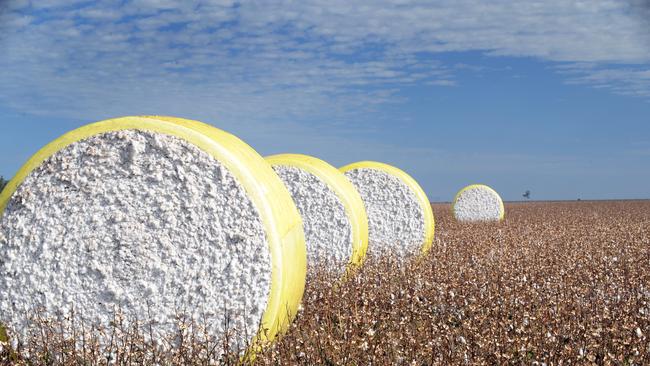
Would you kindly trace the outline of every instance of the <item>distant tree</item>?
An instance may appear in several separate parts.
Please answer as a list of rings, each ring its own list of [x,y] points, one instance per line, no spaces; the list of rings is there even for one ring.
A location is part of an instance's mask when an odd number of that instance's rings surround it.
[[[531,199],[530,198],[531,193],[530,190],[526,190],[524,194],[522,196],[527,199]]]
[[[3,190],[6,185],[7,185],[8,181],[3,178],[5,177],[0,176],[0,193]]]

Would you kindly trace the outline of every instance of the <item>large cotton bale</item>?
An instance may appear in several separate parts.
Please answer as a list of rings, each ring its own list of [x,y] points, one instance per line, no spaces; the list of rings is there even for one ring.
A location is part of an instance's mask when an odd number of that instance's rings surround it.
[[[427,252],[431,247],[433,241],[435,225],[431,205],[425,193],[414,179],[398,168],[380,162],[362,161],[345,166],[340,169],[359,191],[365,206],[369,224],[369,240],[368,249],[369,255],[381,257],[381,256],[392,255],[402,258]]]
[[[496,191],[485,185],[479,184],[475,184],[466,187],[460,190],[455,197],[453,203],[453,210],[454,216],[458,221],[471,222],[500,221],[505,217],[505,211],[502,199]]]
[[[356,189],[340,171],[326,162],[311,156],[296,154],[280,154],[266,158],[283,181],[291,194],[302,217],[306,241],[308,264],[308,275],[313,274],[319,269],[326,269],[338,275],[344,274],[345,270],[360,265],[365,257],[368,241],[368,222],[362,199]]]
[[[117,308],[126,322],[136,319],[147,324],[145,332],[157,338],[177,334],[176,316],[184,316],[206,328],[209,335],[219,340],[228,330],[232,347],[242,350],[249,344],[271,340],[287,326],[296,312],[302,297],[306,272],[306,253],[300,215],[282,182],[262,157],[237,137],[203,123],[169,117],[126,117],[95,123],[70,132],[46,146],[27,162],[0,197],[0,319],[13,339],[25,339],[37,326],[32,319],[34,315],[55,320],[70,315],[73,308],[77,330],[98,331],[109,329]]]

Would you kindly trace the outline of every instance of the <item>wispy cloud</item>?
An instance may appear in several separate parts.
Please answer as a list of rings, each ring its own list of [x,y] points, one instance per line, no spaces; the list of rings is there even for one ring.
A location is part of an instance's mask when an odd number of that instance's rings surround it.
[[[567,83],[589,85],[596,88],[605,89],[617,94],[621,95],[644,98],[650,100],[650,66],[638,66],[628,65],[620,66],[589,64],[575,64],[571,65],[558,66],[558,70],[562,73],[567,75]]]
[[[294,119],[328,121],[351,120],[384,104],[399,102],[399,89],[418,83],[443,87],[458,85],[455,76],[462,68],[436,61],[436,54],[451,51],[480,51],[490,55],[533,57],[574,66],[567,80],[610,89],[618,93],[649,97],[650,81],[644,77],[650,58],[642,22],[635,14],[645,0],[626,2],[615,0],[490,1],[470,0],[348,2],[341,0],[315,1],[183,1],[153,0],[101,1],[96,2],[55,0],[25,1],[10,0],[3,3],[0,18],[0,85],[0,103],[13,109],[47,115],[65,115],[84,119],[135,113],[162,113],[214,118],[229,122],[290,121]],[[624,69],[609,66],[628,65]]]

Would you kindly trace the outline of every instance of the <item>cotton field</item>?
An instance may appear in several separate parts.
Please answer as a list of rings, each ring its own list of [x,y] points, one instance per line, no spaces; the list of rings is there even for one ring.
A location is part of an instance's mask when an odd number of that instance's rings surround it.
[[[79,128],[51,142],[29,160],[0,194],[0,364],[50,365],[107,364],[195,365],[216,364],[340,364],[344,365],[555,364],[570,360],[580,363],[650,364],[650,201],[504,203],[495,189],[475,184],[462,189],[451,204],[431,204],[424,191],[411,175],[386,163],[362,161],[337,168],[315,157],[293,153],[263,157],[242,140],[210,125],[180,118],[145,116],[105,120]]]

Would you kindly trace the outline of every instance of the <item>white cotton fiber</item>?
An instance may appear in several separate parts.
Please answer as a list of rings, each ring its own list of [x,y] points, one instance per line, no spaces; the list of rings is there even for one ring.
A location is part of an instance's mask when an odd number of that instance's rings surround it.
[[[229,329],[234,329],[233,345],[242,348],[256,333],[267,304],[271,281],[271,262],[265,230],[258,212],[235,177],[222,165],[208,154],[182,139],[163,134],[132,130],[101,134],[73,144],[56,153],[28,176],[12,197],[0,221],[0,319],[14,337],[24,338],[32,325],[28,319],[40,309],[45,317],[67,316],[74,305],[76,325],[83,321],[85,330],[109,327],[118,306],[127,322],[154,320],[152,327],[155,337],[176,334],[175,316],[184,314],[206,327],[210,334],[220,338],[225,333],[224,322],[227,315],[230,319]]]
[[[498,221],[502,219],[504,214],[503,202],[498,194],[492,188],[482,185],[475,185],[467,187],[460,192],[455,200],[453,208],[454,214],[457,220],[465,222]]]
[[[306,239],[308,266],[308,274],[314,274],[317,268],[326,268],[338,275],[342,274],[350,260],[353,250],[351,222],[340,199],[332,189],[322,180],[313,174],[297,167],[277,165],[273,167],[288,189],[301,215]]]
[[[345,172],[346,177],[352,182],[359,192],[364,202],[369,222],[369,237],[368,252],[370,256],[378,256],[395,255],[401,258],[419,253],[425,239],[425,222],[423,209],[414,191],[404,182],[400,178],[378,169],[368,168],[357,168]]]

